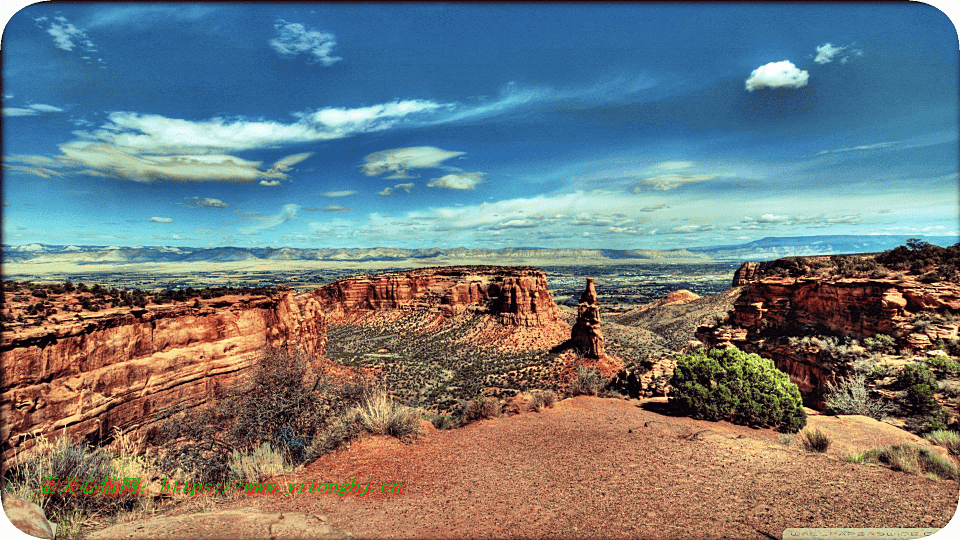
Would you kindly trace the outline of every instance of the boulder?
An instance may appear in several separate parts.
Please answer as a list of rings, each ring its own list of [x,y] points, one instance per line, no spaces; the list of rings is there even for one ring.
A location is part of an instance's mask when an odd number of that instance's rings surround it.
[[[12,524],[18,529],[29,535],[40,538],[53,540],[55,536],[57,525],[48,521],[44,511],[38,506],[13,495],[4,493],[2,497],[2,503],[5,514]]]

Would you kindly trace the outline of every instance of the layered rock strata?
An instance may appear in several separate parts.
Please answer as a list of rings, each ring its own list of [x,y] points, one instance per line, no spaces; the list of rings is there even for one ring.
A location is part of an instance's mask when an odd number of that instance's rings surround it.
[[[596,290],[593,277],[588,277],[586,287],[579,300],[577,320],[571,331],[571,343],[574,349],[586,358],[598,359],[605,357],[604,340],[600,320],[599,309]]]
[[[541,270],[529,267],[463,266],[454,266],[345,278],[319,288],[312,293],[330,316],[346,318],[371,311],[394,310],[406,311],[421,310],[435,311],[448,317],[469,311],[493,316],[503,325],[525,327],[543,327],[559,321],[559,312],[548,290],[545,275]]]
[[[0,389],[0,409],[4,460],[34,444],[33,436],[39,434],[50,436],[65,430],[68,435],[95,440],[107,436],[114,427],[124,430],[148,428],[151,423],[176,410],[199,405],[213,396],[218,385],[229,383],[256,358],[265,347],[297,347],[321,357],[325,352],[326,333],[320,304],[316,299],[287,290],[276,296],[228,296],[199,302],[199,308],[192,305],[159,306],[130,310],[116,310],[78,315],[76,320],[49,327],[30,328],[15,334],[4,333],[2,343],[3,380]]]
[[[708,346],[733,346],[774,359],[777,367],[788,374],[804,395],[812,395],[833,379],[838,366],[826,365],[818,348],[791,346],[777,335],[838,334],[860,339],[882,333],[894,337],[902,348],[918,351],[928,348],[938,339],[950,340],[957,337],[958,323],[949,321],[927,324],[925,329],[919,331],[916,321],[919,314],[934,311],[960,313],[960,284],[944,282],[930,284],[922,283],[908,276],[901,279],[798,277],[774,277],[755,279],[757,263],[745,263],[735,275],[734,284],[743,287],[726,324],[720,327],[699,327],[695,337]]]

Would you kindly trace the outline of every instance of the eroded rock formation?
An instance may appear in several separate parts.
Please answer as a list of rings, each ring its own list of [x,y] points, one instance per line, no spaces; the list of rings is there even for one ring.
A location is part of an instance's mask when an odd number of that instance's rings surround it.
[[[604,340],[600,322],[599,309],[596,290],[593,277],[587,277],[586,287],[579,300],[577,319],[571,333],[572,347],[586,358],[598,359],[605,357]]]
[[[55,326],[29,328],[17,333],[4,333],[2,343],[3,380],[0,389],[0,407],[4,460],[15,452],[33,446],[32,434],[52,435],[64,428],[70,436],[96,439],[106,436],[113,429],[143,429],[172,411],[201,404],[211,397],[218,385],[231,382],[266,346],[295,347],[320,355],[325,354],[326,332],[318,300],[288,290],[276,296],[229,296],[200,301],[200,305],[151,306],[143,309],[89,313]]]
[[[915,322],[919,313],[934,311],[960,312],[960,284],[944,282],[929,284],[920,282],[909,276],[899,279],[841,278],[816,276],[755,278],[757,263],[746,263],[737,271],[734,284],[743,286],[727,324],[720,327],[699,327],[695,337],[708,346],[733,346],[774,359],[777,367],[788,374],[804,395],[813,395],[835,377],[838,367],[825,363],[818,347],[792,345],[779,335],[838,334],[860,339],[884,333],[897,339],[901,347],[919,352],[939,339],[949,340],[957,337],[958,323],[946,321],[927,325],[923,331],[917,331]]]
[[[450,316],[468,311],[492,315],[502,324],[511,326],[540,327],[557,322],[559,318],[558,310],[547,288],[546,277],[542,270],[530,267],[454,266],[346,278],[317,289],[313,294],[321,303],[329,315],[348,318],[364,312],[386,310],[431,310]]]
[[[219,386],[232,383],[266,346],[299,348],[316,356],[324,369],[331,367],[325,359],[327,318],[346,317],[372,311],[426,309],[443,317],[475,313],[489,316],[487,333],[500,343],[540,337],[554,344],[569,334],[569,326],[559,321],[558,309],[548,291],[544,272],[534,268],[473,266],[428,269],[343,279],[312,292],[297,295],[284,286],[276,296],[229,296],[174,305],[123,308],[77,314],[75,319],[4,333],[1,348],[3,370],[0,401],[4,460],[34,444],[34,434],[53,435],[63,429],[74,438],[101,439],[115,427],[142,432],[170,413],[208,402]]]

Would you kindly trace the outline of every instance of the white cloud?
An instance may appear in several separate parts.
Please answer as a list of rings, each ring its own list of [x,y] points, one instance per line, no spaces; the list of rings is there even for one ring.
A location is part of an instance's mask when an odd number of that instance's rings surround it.
[[[820,64],[825,64],[831,62],[835,56],[847,47],[835,47],[829,42],[816,48],[817,54],[814,61]]]
[[[60,18],[64,21],[61,23],[51,23],[47,30],[48,35],[53,36],[55,45],[58,48],[67,51],[72,51],[75,45],[73,39],[81,39],[85,36],[83,32],[72,24],[66,22],[66,19]]]
[[[466,154],[462,152],[448,151],[433,147],[410,147],[382,151],[365,156],[362,171],[369,176],[377,176],[389,172],[393,174],[384,178],[392,179],[409,178],[406,171],[417,168],[439,168],[445,160]]]
[[[14,107],[6,107],[2,109],[4,116],[30,116],[42,113],[63,112],[63,109],[49,105],[41,104],[30,104],[26,108]]]
[[[261,185],[271,187],[279,186],[280,182],[276,180],[269,181],[263,180],[262,180],[258,183]]]
[[[664,191],[676,189],[686,184],[706,182],[717,177],[717,175],[709,174],[679,175],[680,174],[665,174],[641,180],[637,186],[633,190],[634,193],[640,193],[646,190],[651,190]]]
[[[431,179],[427,185],[429,187],[463,190],[474,190],[476,186],[484,181],[486,173],[478,172],[472,173],[459,173],[449,174],[439,178]]]
[[[256,215],[248,216],[245,218],[258,224],[252,226],[243,228],[240,234],[251,234],[259,230],[278,226],[296,217],[297,212],[301,206],[294,204],[288,204],[283,206],[279,214],[270,216]]]
[[[357,191],[351,190],[345,190],[343,191],[339,191],[327,192],[323,193],[323,196],[330,197],[343,197],[352,195],[357,193]]]
[[[830,150],[823,150],[813,155],[817,156],[830,153],[834,153],[865,150],[880,149],[885,148],[899,144],[899,140],[895,142],[884,142],[858,146],[841,148]]]
[[[230,205],[221,200],[214,198],[205,198],[201,199],[197,197],[194,197],[197,207],[205,207],[226,208]]]
[[[159,217],[153,216],[155,217],[151,217],[148,221],[152,222],[161,223],[171,223],[175,221],[171,218],[165,217]]]
[[[757,89],[766,87],[771,88],[800,88],[807,85],[809,75],[807,71],[798,69],[792,62],[786,60],[778,62],[772,62],[764,65],[754,70],[745,82],[746,90],[752,92]]]
[[[394,190],[402,190],[406,192],[406,193],[410,193],[415,184],[411,183],[402,183],[396,185],[392,187],[387,187],[378,193],[378,195],[385,196],[391,196],[394,192]]]
[[[853,56],[863,56],[862,50],[856,49],[852,49],[851,46],[842,46],[838,47],[834,46],[830,43],[816,47],[817,55],[813,60],[820,64],[824,64],[832,62],[836,57],[840,56],[840,62],[845,64]]]
[[[352,208],[340,206],[341,205],[329,205],[320,209],[321,211],[330,212],[340,213],[345,212],[349,212]]]
[[[281,55],[293,57],[303,54],[310,56],[314,62],[321,63],[325,66],[330,66],[343,59],[333,55],[333,49],[336,45],[336,37],[332,34],[310,29],[301,24],[295,23],[289,23],[281,19],[276,22],[274,26],[278,34],[277,38],[272,39],[269,43],[274,50]]]

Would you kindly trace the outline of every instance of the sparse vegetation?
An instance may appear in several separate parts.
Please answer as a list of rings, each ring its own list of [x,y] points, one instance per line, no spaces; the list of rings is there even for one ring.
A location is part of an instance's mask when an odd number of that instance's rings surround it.
[[[827,451],[831,443],[830,437],[818,428],[812,431],[806,430],[801,432],[800,435],[801,444],[806,450],[814,452],[823,453]]]
[[[231,452],[228,463],[228,470],[231,478],[244,479],[248,482],[260,482],[265,479],[285,473],[289,470],[284,456],[272,448],[269,442],[263,442],[260,446],[248,451],[235,450]]]
[[[887,465],[891,469],[917,475],[928,473],[940,478],[954,480],[958,478],[957,466],[925,447],[911,444],[897,444],[877,451],[876,459],[880,463]]]
[[[764,426],[768,425],[777,426],[785,432],[797,432],[807,423],[797,386],[789,381],[787,375],[775,368],[772,361],[753,354],[748,354],[736,349],[714,349],[708,351],[701,349],[690,355],[679,357],[671,383],[673,390],[670,395],[670,401],[680,409],[697,418],[712,420],[726,419],[738,423]]]
[[[582,365],[578,365],[569,386],[569,392],[571,396],[583,395],[598,396],[602,391],[606,383],[598,370],[594,368]]]
[[[835,414],[850,415],[864,415],[881,421],[893,412],[893,407],[882,399],[870,397],[865,384],[866,379],[864,375],[859,373],[850,376],[835,386],[831,383],[827,382],[827,391],[825,395],[825,401],[828,411]]]
[[[542,409],[552,407],[556,401],[557,397],[556,392],[550,390],[542,391],[539,390],[531,392],[531,396],[532,400],[530,405],[531,409],[539,413]]]
[[[479,420],[498,417],[502,414],[499,399],[492,397],[479,396],[468,403],[464,409],[463,414],[463,424],[467,424]]]
[[[960,434],[954,431],[944,430],[936,430],[927,434],[925,438],[931,442],[945,448],[950,455],[960,457]]]
[[[356,405],[347,412],[347,421],[355,422],[364,430],[376,435],[390,435],[402,440],[408,440],[416,437],[419,431],[419,416],[411,409],[398,404],[389,397],[386,392],[381,390],[368,395],[361,404]]]

